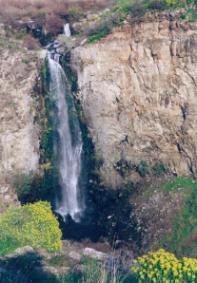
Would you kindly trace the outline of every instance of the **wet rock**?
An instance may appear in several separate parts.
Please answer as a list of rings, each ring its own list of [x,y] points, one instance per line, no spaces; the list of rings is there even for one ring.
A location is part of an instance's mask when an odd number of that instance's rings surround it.
[[[70,251],[68,254],[68,256],[72,259],[76,261],[80,261],[82,257],[83,256],[79,253],[75,251]]]
[[[102,260],[103,260],[107,259],[108,255],[102,252],[96,250],[92,248],[85,248],[83,251],[83,255],[89,257],[93,259]]]

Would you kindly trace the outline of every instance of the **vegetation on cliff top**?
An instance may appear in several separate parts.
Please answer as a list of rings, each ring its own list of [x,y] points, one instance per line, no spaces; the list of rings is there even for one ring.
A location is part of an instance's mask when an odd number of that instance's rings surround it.
[[[133,19],[139,18],[143,16],[148,12],[161,11],[173,11],[182,8],[182,12],[181,17],[182,19],[191,20],[197,20],[197,0],[180,0],[182,1],[176,0],[117,0],[111,10],[103,13],[100,20],[100,24],[89,34],[88,43],[94,43],[107,36],[112,30],[114,26],[120,25],[129,17]]]
[[[63,31],[63,25],[65,22],[65,20],[69,20],[78,19],[83,15],[83,11],[86,11],[90,9],[100,9],[105,7],[109,5],[113,0],[109,1],[103,0],[87,0],[83,1],[77,0],[22,0],[11,0],[3,1],[5,0],[0,0],[0,21],[5,23],[10,24],[15,27],[20,26],[21,21],[28,22],[32,21],[39,25],[44,26],[45,30],[55,35],[62,31]]]

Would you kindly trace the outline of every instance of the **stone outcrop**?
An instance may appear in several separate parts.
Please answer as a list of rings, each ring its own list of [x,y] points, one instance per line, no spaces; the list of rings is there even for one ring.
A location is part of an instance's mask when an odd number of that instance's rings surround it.
[[[34,51],[28,51],[27,49],[23,48],[21,42],[7,36],[2,27],[0,34],[0,99],[1,103],[0,122],[0,211],[4,210],[4,208],[17,201],[15,193],[12,187],[13,183],[13,177],[23,174],[27,174],[31,172],[35,172],[38,168],[39,160],[39,132],[38,127],[34,121],[36,116],[35,97],[34,87],[36,82],[36,78],[38,74],[37,67],[38,57]]]
[[[121,28],[115,29],[113,33],[96,44],[87,44],[74,49],[72,53],[72,63],[78,75],[79,96],[90,132],[96,147],[97,157],[103,161],[101,172],[104,182],[115,187],[122,184],[123,178],[116,168],[118,163],[123,159],[130,167],[127,179],[138,181],[140,177],[136,170],[141,161],[146,161],[149,167],[150,176],[153,172],[153,168],[158,162],[164,164],[172,175],[191,175],[197,176],[197,110],[197,23],[182,22],[168,15],[163,15],[145,19],[140,22],[128,24]]]

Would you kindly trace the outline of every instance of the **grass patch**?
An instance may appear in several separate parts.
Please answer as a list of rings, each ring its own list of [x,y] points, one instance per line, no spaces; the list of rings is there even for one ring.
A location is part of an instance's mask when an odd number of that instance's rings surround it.
[[[176,192],[181,190],[187,192],[191,192],[191,190],[196,189],[197,191],[197,180],[196,180],[186,177],[179,176],[173,180],[163,185],[162,188],[167,191],[172,191]]]
[[[69,267],[69,262],[66,256],[62,255],[58,255],[60,256],[56,255],[58,256],[53,257],[46,262],[51,266],[56,267],[64,267],[68,265]]]
[[[58,276],[56,280],[57,280],[56,283],[84,283],[86,282],[82,282],[81,279],[81,273],[77,272],[72,272],[66,275],[62,275]],[[96,283],[95,281],[94,283]]]
[[[102,31],[101,31],[97,33],[90,36],[89,35],[88,42],[89,43],[95,43],[99,41],[108,35],[110,32],[106,30]]]
[[[181,210],[175,218],[173,222],[172,230],[170,234],[164,236],[162,240],[162,244],[170,250],[179,256],[191,256],[196,257],[197,253],[197,181],[189,178],[183,177],[179,177],[174,180],[170,182],[163,186],[164,190],[173,192],[182,191],[184,198],[182,208]]]

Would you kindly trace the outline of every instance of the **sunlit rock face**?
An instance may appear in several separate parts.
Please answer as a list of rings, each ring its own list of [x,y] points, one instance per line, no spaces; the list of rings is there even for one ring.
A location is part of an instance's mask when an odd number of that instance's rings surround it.
[[[171,16],[164,15],[153,18],[147,18],[140,22],[126,25],[122,28],[117,29],[106,38],[95,44],[89,44],[76,48],[72,54],[72,63],[78,74],[79,95],[89,129],[95,144],[98,157],[104,161],[101,171],[104,181],[114,187],[121,184],[123,179],[116,167],[117,161],[124,160],[136,168],[143,159],[151,169],[158,162],[162,162],[168,169],[170,173],[184,175],[192,174],[197,177],[197,126],[197,24],[182,22]],[[139,175],[135,169],[128,172],[127,178],[133,180],[139,180]]]
[[[0,48],[0,106],[0,211],[11,204],[17,202],[15,192],[12,186],[14,177],[18,175],[25,174],[32,172],[36,172],[38,168],[39,158],[39,134],[38,127],[34,121],[36,114],[35,95],[34,88],[38,74],[37,62],[38,58],[35,53],[22,48],[20,42],[14,39],[6,38],[2,29],[0,36],[1,43]]]

